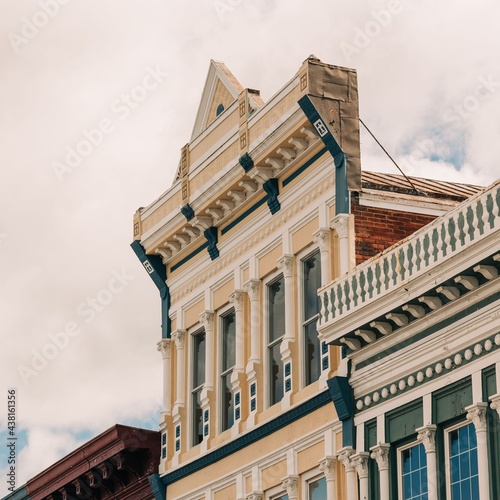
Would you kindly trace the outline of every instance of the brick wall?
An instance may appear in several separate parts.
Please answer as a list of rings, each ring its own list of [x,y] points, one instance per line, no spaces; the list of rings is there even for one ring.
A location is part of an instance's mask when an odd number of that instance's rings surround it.
[[[352,213],[355,217],[356,245],[356,265],[382,251],[397,242],[413,233],[436,218],[432,216],[371,207],[359,206],[359,195],[356,193],[352,193],[351,202],[351,207]]]

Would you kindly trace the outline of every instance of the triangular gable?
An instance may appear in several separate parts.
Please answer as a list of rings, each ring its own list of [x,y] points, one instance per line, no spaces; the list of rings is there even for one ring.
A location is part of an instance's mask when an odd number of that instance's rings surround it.
[[[211,60],[210,65],[201,100],[195,122],[191,139],[192,140],[196,137],[214,121],[221,112],[229,107],[234,102],[238,99],[238,95],[245,89],[243,87],[229,70],[222,62]]]

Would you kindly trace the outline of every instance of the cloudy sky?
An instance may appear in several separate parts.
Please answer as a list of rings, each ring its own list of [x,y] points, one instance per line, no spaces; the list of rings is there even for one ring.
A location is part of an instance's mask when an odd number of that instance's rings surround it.
[[[75,448],[117,422],[156,428],[161,399],[161,356],[155,349],[160,336],[160,306],[158,293],[129,247],[132,237],[132,215],[139,206],[146,206],[171,185],[182,145],[188,142],[211,58],[224,61],[244,86],[259,89],[265,101],[294,75],[304,59],[313,54],[326,62],[358,69],[361,116],[408,174],[487,185],[498,177],[500,150],[500,38],[498,27],[500,4],[493,0],[375,0],[351,2],[336,0],[197,0],[191,2],[148,0],[0,0],[0,335],[0,495],[6,494],[6,454],[7,390],[17,390],[18,486]],[[369,136],[362,134],[362,166],[367,170],[395,171]]]

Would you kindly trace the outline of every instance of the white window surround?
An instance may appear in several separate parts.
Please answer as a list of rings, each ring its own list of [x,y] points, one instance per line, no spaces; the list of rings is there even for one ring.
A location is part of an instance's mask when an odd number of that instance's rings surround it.
[[[306,356],[307,354],[305,348],[305,318],[303,301],[305,289],[303,267],[306,260],[317,253],[318,258],[321,266],[321,257],[319,247],[316,245],[311,245],[296,255],[296,260],[299,265],[296,266],[296,282],[299,295],[298,299],[297,316],[297,323],[300,329],[299,336],[298,354],[299,356],[299,373],[300,389],[304,388],[308,385],[306,379]],[[321,371],[321,341],[319,345],[320,350],[319,354],[320,358],[320,373]],[[316,380],[311,383],[317,382]]]
[[[309,484],[313,482],[318,480],[325,479],[326,482],[326,478],[325,475],[318,467],[311,470],[303,473],[300,477],[302,495],[305,500],[309,500]]]
[[[428,472],[427,456],[425,452],[425,448],[421,441],[417,440],[397,448],[397,459],[398,497],[400,499],[404,499],[403,482],[403,467],[402,456],[403,452],[410,449],[421,445],[423,448],[423,454],[426,459],[426,468]],[[428,493],[428,483],[426,492]],[[428,474],[425,475],[428,477]],[[428,482],[429,484],[429,477]]]
[[[271,394],[269,381],[270,375],[270,370],[269,345],[270,344],[269,337],[270,333],[269,328],[269,286],[275,281],[281,278],[284,285],[284,276],[281,270],[277,269],[262,280],[262,286],[263,290],[262,297],[262,308],[261,308],[263,320],[262,352],[263,358],[263,388],[264,407],[269,408],[281,402],[270,404],[270,398]]]

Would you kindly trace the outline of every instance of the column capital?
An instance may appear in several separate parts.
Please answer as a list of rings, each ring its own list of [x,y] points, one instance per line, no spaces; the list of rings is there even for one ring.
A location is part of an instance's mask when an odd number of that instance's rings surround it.
[[[298,476],[294,475],[291,475],[284,479],[282,483],[282,488],[286,489],[287,493],[290,498],[297,498],[298,490]]]
[[[206,331],[207,330],[212,330],[213,328],[213,323],[214,311],[210,310],[206,310],[199,314],[200,321],[203,325]]]
[[[488,403],[481,402],[469,406],[465,408],[466,412],[467,410],[466,419],[470,421],[474,424],[476,432],[485,431],[487,430],[487,411]]]
[[[161,353],[164,360],[170,357],[170,353],[171,349],[170,350],[171,344],[171,339],[163,339],[157,343],[157,350]]]
[[[290,277],[292,277],[293,273],[293,264],[294,256],[289,254],[285,254],[277,261],[278,263],[278,268],[283,271],[283,274],[285,278]]]
[[[328,250],[329,246],[330,230],[329,228],[320,228],[320,229],[316,231],[313,235],[313,242],[317,244],[318,244],[320,251],[324,251]]]
[[[370,452],[360,452],[351,456],[351,461],[353,462],[357,472],[360,479],[364,479],[368,477],[368,464],[370,456]]]
[[[354,449],[350,447],[345,447],[338,451],[339,452],[337,456],[338,460],[343,464],[346,471],[347,472],[353,472],[355,469],[355,465],[351,458],[355,453]]]
[[[379,471],[389,470],[389,456],[390,444],[386,443],[379,443],[379,444],[370,448],[371,454],[372,459],[376,460],[378,467]]]
[[[339,214],[334,217],[331,226],[336,232],[339,238],[348,238],[348,230],[349,214]]]
[[[263,500],[263,493],[259,492],[254,492],[247,495],[246,494],[245,500]]]
[[[186,330],[178,329],[180,330],[176,330],[172,333],[172,337],[171,337],[175,344],[177,349],[182,349],[184,348],[184,344],[186,332]]]
[[[496,410],[500,417],[500,394],[496,394],[490,397],[491,403],[491,409]]]
[[[337,461],[335,457],[325,457],[324,459],[319,462],[319,467],[320,471],[324,474],[327,480],[330,480],[335,478],[335,467],[336,461]]]
[[[236,311],[241,311],[243,308],[243,301],[244,291],[242,290],[237,289],[232,292],[229,297],[230,302],[234,305],[235,312]]]
[[[437,427],[436,425],[429,424],[429,425],[418,428],[416,430],[418,434],[417,438],[424,446],[427,453],[436,453],[436,444],[435,439]]]
[[[249,279],[244,285],[244,291],[248,294],[251,301],[256,300],[258,300],[259,288],[260,284],[260,280],[256,279]]]

